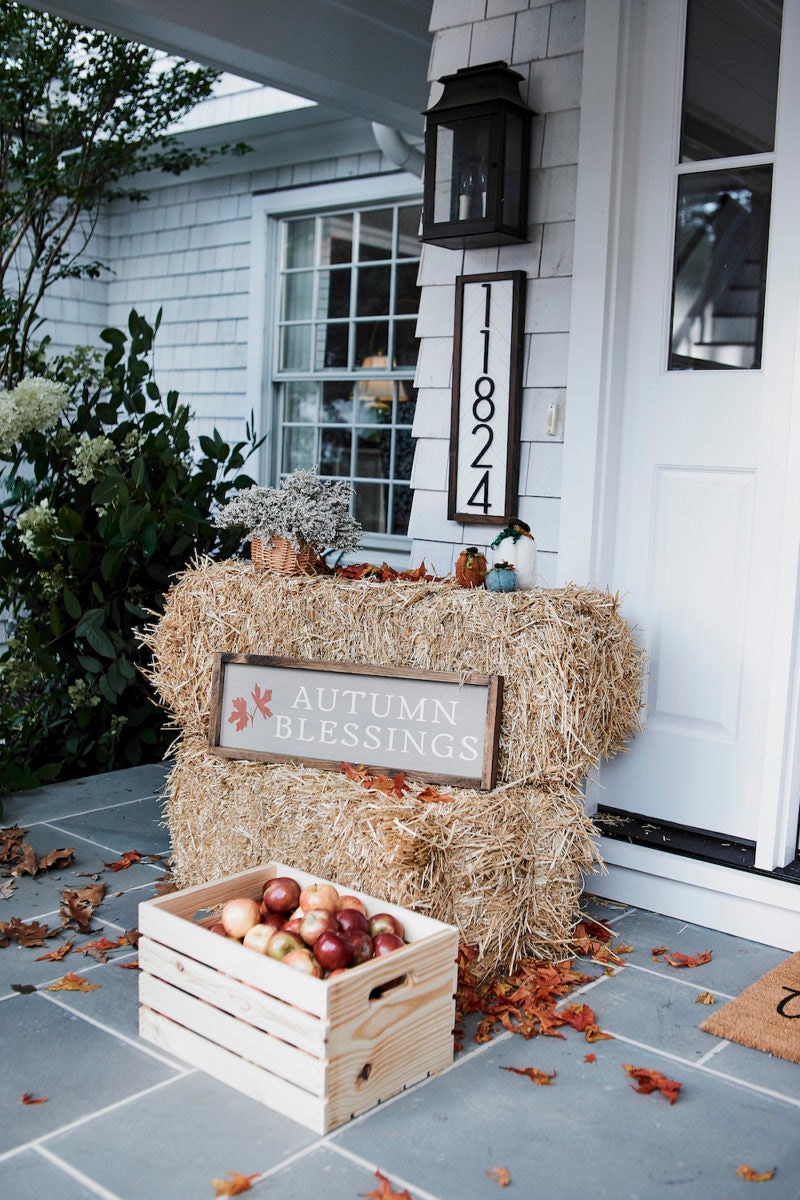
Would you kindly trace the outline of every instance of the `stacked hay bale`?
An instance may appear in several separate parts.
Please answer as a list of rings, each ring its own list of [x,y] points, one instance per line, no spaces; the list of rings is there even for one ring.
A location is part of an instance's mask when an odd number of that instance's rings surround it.
[[[464,941],[478,946],[486,970],[507,969],[524,954],[558,959],[567,952],[584,874],[597,863],[593,825],[584,812],[579,789],[593,765],[621,749],[638,726],[642,656],[612,594],[572,586],[501,595],[455,587],[451,582],[364,582],[325,577],[288,577],[254,571],[250,563],[203,561],[184,574],[170,591],[163,616],[143,637],[153,654],[151,679],[179,732],[168,790],[168,817],[177,882],[186,886],[275,859],[458,925]],[[213,654],[220,651],[440,671],[504,675],[498,786],[491,792],[440,786],[441,800],[419,798],[422,782],[401,794],[385,793],[339,773],[291,764],[271,764],[221,758],[207,748]]]

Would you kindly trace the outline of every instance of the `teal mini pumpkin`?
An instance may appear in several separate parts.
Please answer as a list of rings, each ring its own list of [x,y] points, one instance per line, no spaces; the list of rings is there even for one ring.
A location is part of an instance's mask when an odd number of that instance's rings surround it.
[[[513,566],[505,563],[498,563],[486,575],[485,586],[489,591],[498,592],[511,592],[517,589],[516,571]]]

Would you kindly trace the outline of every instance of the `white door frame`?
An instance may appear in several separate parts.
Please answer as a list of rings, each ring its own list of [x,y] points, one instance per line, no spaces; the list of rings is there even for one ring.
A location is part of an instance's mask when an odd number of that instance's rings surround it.
[[[571,580],[604,584],[610,580],[613,546],[616,465],[619,444],[623,315],[626,301],[625,250],[630,225],[625,209],[630,200],[622,186],[624,159],[633,144],[626,91],[630,63],[636,69],[629,42],[631,18],[643,0],[595,0],[587,4],[575,240],[559,556],[559,583]],[[792,377],[785,517],[780,539],[780,569],[773,641],[774,647],[756,859],[756,866],[767,872],[790,861],[796,854],[798,795],[800,788],[800,653],[798,642],[798,602],[800,598],[800,348],[797,312],[782,315],[782,336],[794,338],[794,352],[786,366]],[[785,4],[784,45],[800,42],[800,2]],[[786,72],[780,86],[793,90],[783,111],[800,111],[800,74]],[[800,265],[773,253],[769,269],[782,271],[790,285]],[[780,186],[780,159],[776,161],[773,204],[788,204],[792,188]],[[591,785],[586,799],[593,809],[602,793]],[[615,855],[614,843],[603,840],[605,853]]]

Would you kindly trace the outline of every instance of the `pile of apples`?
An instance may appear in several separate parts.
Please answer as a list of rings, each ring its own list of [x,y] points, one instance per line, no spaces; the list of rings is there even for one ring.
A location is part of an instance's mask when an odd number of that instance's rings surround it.
[[[316,883],[303,887],[291,877],[281,876],[265,882],[261,902],[247,897],[234,897],[223,905],[219,921],[210,926],[211,932],[240,941],[244,946],[317,978],[327,978],[376,957],[381,957],[406,944],[403,925],[395,916],[384,912],[369,916],[362,901],[356,896],[340,894],[336,887],[328,883]]]

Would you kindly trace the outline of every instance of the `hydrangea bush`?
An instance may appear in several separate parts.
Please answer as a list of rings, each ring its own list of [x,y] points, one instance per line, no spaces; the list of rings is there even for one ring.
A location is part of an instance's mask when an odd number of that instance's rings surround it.
[[[254,482],[241,468],[260,443],[248,426],[246,441],[229,447],[216,430],[194,447],[188,430],[190,412],[173,391],[162,397],[153,375],[150,358],[160,314],[153,327],[134,310],[125,331],[109,328],[100,335],[109,348],[103,363],[81,352],[0,394],[0,609],[10,612],[10,644],[0,658],[0,788],[19,789],[56,777],[65,778],[159,759],[170,744],[164,717],[140,668],[146,663],[137,635],[143,624],[157,617],[173,575],[186,567],[197,553],[226,556],[234,551],[238,538],[215,527],[214,515],[233,489],[241,491]]]
[[[350,553],[358,547],[363,527],[351,516],[353,489],[349,480],[327,480],[319,478],[314,470],[297,469],[276,488],[254,485],[229,500],[218,515],[216,523],[220,528],[245,530],[244,542],[256,537],[269,541],[282,536],[298,549],[305,543],[319,553],[328,548]]]

